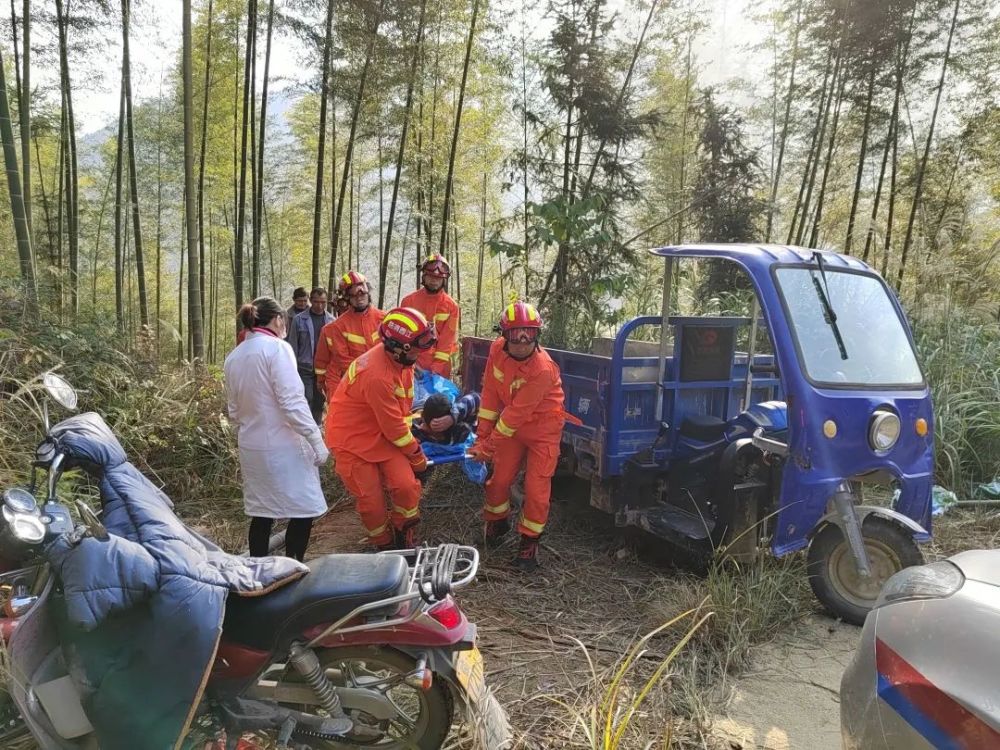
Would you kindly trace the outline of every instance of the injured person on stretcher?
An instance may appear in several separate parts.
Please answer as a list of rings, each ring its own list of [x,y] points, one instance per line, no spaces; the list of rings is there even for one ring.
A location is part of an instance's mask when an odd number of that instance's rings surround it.
[[[429,442],[448,445],[459,445],[467,442],[476,429],[480,400],[479,393],[471,392],[454,401],[445,393],[435,393],[428,396],[420,409],[414,411],[412,418],[412,433],[422,443]]]

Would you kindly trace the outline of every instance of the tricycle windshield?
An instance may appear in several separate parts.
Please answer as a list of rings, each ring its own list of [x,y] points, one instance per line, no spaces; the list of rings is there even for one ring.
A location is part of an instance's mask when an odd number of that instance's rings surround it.
[[[919,387],[924,381],[910,338],[882,280],[874,275],[813,266],[777,267],[775,274],[797,345],[800,362],[810,380],[818,384],[864,388],[885,387]]]

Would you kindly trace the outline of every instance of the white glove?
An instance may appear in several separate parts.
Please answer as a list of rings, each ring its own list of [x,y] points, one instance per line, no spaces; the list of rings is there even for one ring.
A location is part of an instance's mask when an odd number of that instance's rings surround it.
[[[314,466],[321,467],[326,464],[330,457],[330,453],[323,440],[322,435],[318,430],[309,437],[309,442],[315,453]]]

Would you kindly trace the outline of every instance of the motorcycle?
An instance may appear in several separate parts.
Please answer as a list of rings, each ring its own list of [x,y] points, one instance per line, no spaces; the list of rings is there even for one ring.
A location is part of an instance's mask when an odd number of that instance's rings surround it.
[[[333,554],[310,561],[308,574],[269,593],[250,597],[229,595],[215,655],[193,720],[178,747],[240,750],[365,747],[431,750],[442,747],[458,708],[483,747],[508,748],[512,736],[505,712],[485,685],[482,656],[476,645],[476,626],[468,621],[452,594],[474,581],[480,561],[474,547],[447,544],[375,555]],[[82,677],[73,646],[66,641],[64,586],[51,559],[55,547],[110,539],[102,519],[80,500],[75,501],[81,522],[76,522],[56,492],[67,458],[45,440],[38,448],[30,488],[7,488],[0,506],[0,557],[18,562],[21,568],[0,578],[10,582],[1,629],[7,645],[7,688],[26,728],[42,748],[61,750],[100,746],[101,740],[85,709],[93,689]],[[67,409],[76,409],[76,393],[64,380],[50,374],[44,380],[49,396]],[[37,470],[47,471],[46,496],[40,508],[35,496]],[[118,737],[110,745],[152,748],[140,740],[125,741]],[[47,437],[60,426],[50,427],[46,406],[44,418]],[[143,695],[134,695],[136,711],[143,705]],[[156,675],[148,675],[148,685],[157,686]]]

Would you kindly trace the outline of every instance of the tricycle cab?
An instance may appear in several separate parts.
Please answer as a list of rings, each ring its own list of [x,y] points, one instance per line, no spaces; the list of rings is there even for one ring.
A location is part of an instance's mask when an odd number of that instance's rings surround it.
[[[614,514],[622,525],[635,525],[687,548],[748,554],[766,540],[775,555],[784,555],[810,546],[810,576],[818,596],[838,615],[857,622],[872,607],[884,577],[921,558],[914,543],[929,538],[933,451],[933,418],[929,389],[917,362],[911,331],[895,295],[873,269],[852,256],[795,247],[744,245],[688,245],[650,250],[665,261],[661,314],[636,318],[587,353],[548,350],[562,369],[567,409],[581,424],[567,424],[563,440],[564,468],[592,481],[591,504]],[[735,265],[741,272],[736,283],[750,299],[749,316],[674,316],[673,294],[681,263],[706,260]],[[473,339],[465,343],[465,384],[478,387],[488,341]],[[861,506],[858,489],[868,483],[888,484],[891,503]],[[641,341],[651,328],[657,341]]]

